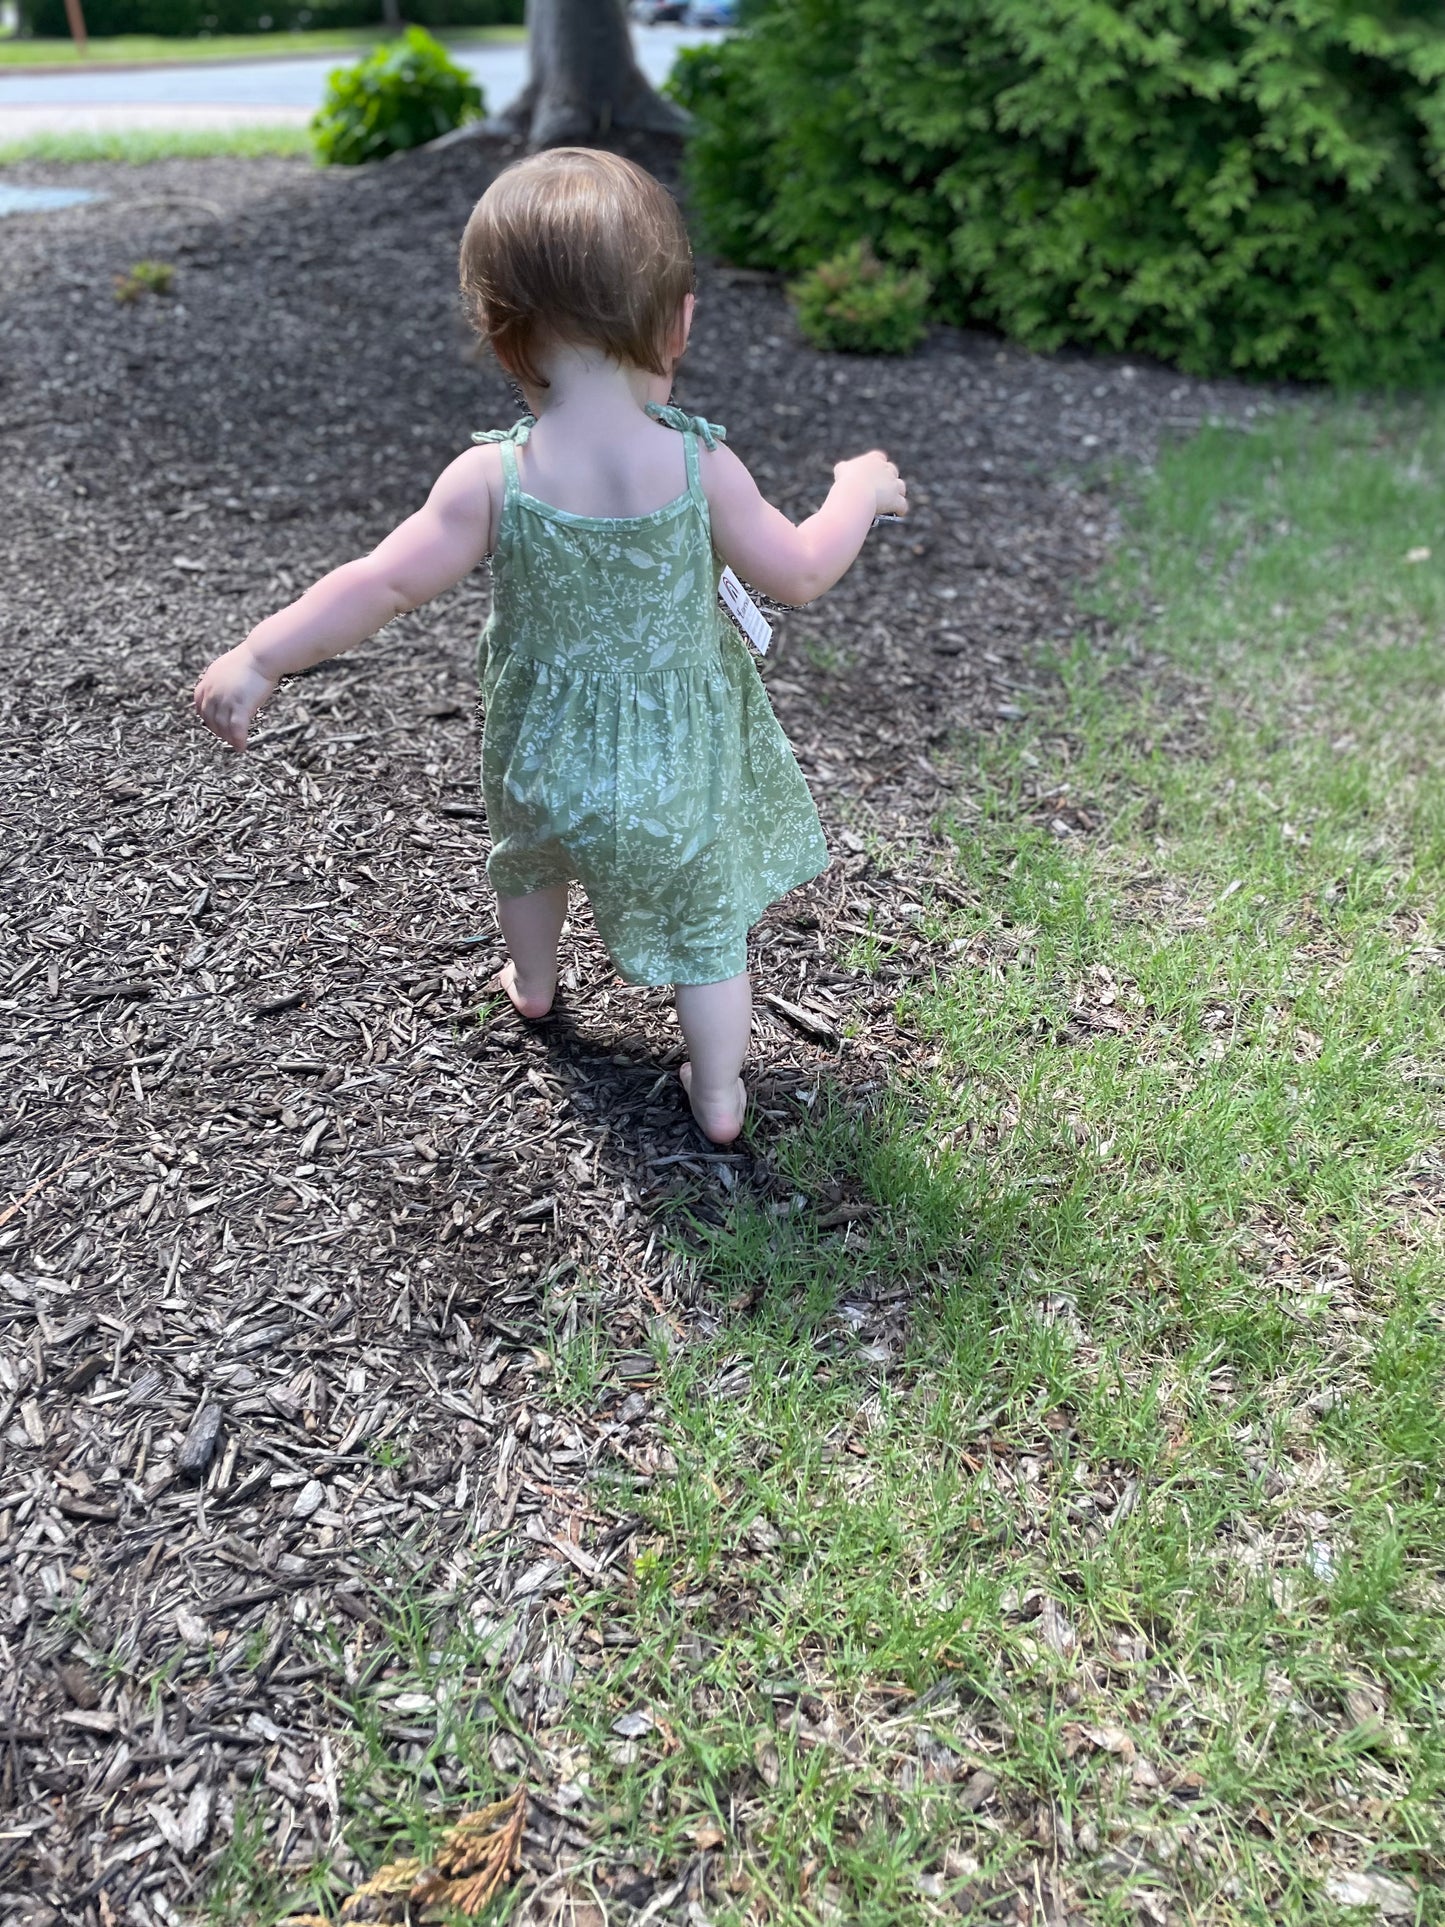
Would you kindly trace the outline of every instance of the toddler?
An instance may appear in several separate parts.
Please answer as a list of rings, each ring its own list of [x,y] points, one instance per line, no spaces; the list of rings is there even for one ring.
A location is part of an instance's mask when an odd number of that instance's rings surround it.
[[[731,1142],[742,1129],[747,1095],[740,1076],[752,1023],[746,933],[770,903],[823,870],[828,858],[816,810],[745,645],[716,599],[724,563],[771,598],[802,605],[834,584],[856,557],[877,514],[906,514],[906,490],[893,463],[877,451],[839,463],[824,507],[798,527],[766,502],[716,426],[666,405],[693,320],[693,262],[674,199],[639,167],[601,150],[557,149],[517,163],[499,176],[472,212],[461,246],[461,283],[472,320],[532,411],[510,430],[485,433],[442,474],[425,505],[367,556],[336,569],[208,667],[194,700],[205,724],[235,750],[244,749],[251,721],[284,676],[346,651],[492,557],[494,604],[480,644],[483,794],[493,847],[488,866],[508,958],[497,984],[524,1018],[543,1018],[553,1003],[569,882],[580,880],[619,975],[634,984],[671,984],[688,1052],[680,1075],[698,1125],[715,1143]]]

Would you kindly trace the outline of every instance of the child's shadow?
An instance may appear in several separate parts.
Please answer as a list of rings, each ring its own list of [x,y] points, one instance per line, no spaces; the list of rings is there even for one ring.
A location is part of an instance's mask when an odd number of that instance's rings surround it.
[[[494,1042],[506,1044],[558,1086],[558,1094],[590,1139],[598,1165],[615,1183],[630,1182],[650,1208],[685,1206],[709,1218],[721,1215],[736,1191],[767,1192],[776,1183],[770,1148],[795,1108],[779,1111],[778,1079],[765,1073],[750,1078],[749,1115],[742,1137],[725,1147],[709,1141],[694,1121],[677,1074],[686,1054],[663,997],[640,996],[635,1009],[596,1015],[574,1008],[562,992],[547,1018],[529,1022],[510,1010],[498,1010],[487,1027]]]

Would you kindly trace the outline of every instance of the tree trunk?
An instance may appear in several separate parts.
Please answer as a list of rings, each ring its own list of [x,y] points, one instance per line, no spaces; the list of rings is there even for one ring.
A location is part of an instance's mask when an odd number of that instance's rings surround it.
[[[583,144],[606,137],[614,128],[683,134],[691,123],[686,112],[654,91],[637,66],[621,0],[527,0],[531,76],[523,92],[492,124],[507,131],[526,134],[532,149],[569,144]]]
[[[382,0],[383,25],[388,33],[398,35],[403,31],[404,25],[399,0]]]
[[[83,58],[88,54],[88,37],[81,4],[81,0],[65,0],[65,9],[68,25],[78,54]]]

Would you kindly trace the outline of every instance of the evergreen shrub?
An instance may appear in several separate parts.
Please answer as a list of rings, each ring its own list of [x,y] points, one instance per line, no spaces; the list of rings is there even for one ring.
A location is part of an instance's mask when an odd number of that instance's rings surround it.
[[[331,72],[322,104],[310,125],[318,158],[325,164],[357,165],[419,146],[450,131],[484,112],[483,94],[468,72],[450,61],[444,48],[421,28],[411,26],[403,36],[382,44],[363,60]]]
[[[697,117],[687,172],[705,243],[738,263],[797,273],[865,237],[883,260],[927,274],[940,319],[995,326],[1038,349],[1076,342],[1156,355],[1201,375],[1234,372],[1358,384],[1409,384],[1440,376],[1445,315],[1445,9],[1432,0],[964,0],[756,0],[749,29],[683,65],[673,89]]]
[[[771,166],[775,141],[763,131],[765,99],[753,53],[771,51],[769,40],[736,35],[726,40],[679,50],[662,90],[695,116],[696,129],[688,148],[687,169],[710,248],[740,265],[795,266],[801,258],[767,248],[759,226],[773,199]]]
[[[905,273],[880,261],[867,241],[861,241],[806,272],[790,289],[800,330],[813,345],[826,350],[902,354],[913,350],[926,335],[926,312],[931,288],[925,275],[917,271]]]

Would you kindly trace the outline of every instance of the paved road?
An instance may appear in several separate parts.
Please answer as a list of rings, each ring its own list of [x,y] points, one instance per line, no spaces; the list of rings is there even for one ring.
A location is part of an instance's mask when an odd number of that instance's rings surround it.
[[[319,103],[327,75],[343,58],[335,55],[248,63],[185,64],[119,72],[95,71],[32,76],[0,70],[0,145],[41,133],[146,128],[174,129],[306,122]],[[478,79],[490,110],[504,107],[524,84],[528,66],[524,43],[455,47],[452,56]],[[719,39],[717,31],[633,26],[633,36],[640,66],[655,83],[665,77],[679,48]]]

